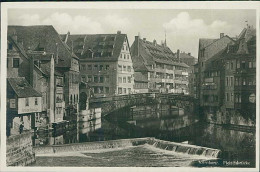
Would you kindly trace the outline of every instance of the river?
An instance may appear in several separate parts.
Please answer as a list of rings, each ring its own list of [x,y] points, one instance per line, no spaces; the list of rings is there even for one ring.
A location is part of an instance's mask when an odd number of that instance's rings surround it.
[[[195,145],[218,149],[222,151],[222,159],[211,160],[205,161],[205,158],[188,155],[184,155],[173,153],[169,151],[161,150],[154,148],[149,145],[144,145],[133,147],[128,147],[121,149],[113,149],[104,151],[88,152],[77,154],[54,156],[36,156],[36,163],[32,166],[135,166],[139,167],[146,166],[170,166],[174,167],[195,166],[240,167],[255,167],[255,133],[236,130],[218,125],[199,122],[197,118],[190,114],[179,114],[175,115],[161,112],[160,115],[151,115],[135,113],[131,118],[121,118],[121,112],[117,112],[105,118],[103,118],[98,122],[93,121],[90,128],[87,132],[83,133],[79,130],[75,129],[61,133],[40,133],[34,136],[34,142],[35,146],[54,145],[74,143],[82,142],[101,141],[142,137],[154,137],[158,139],[177,142],[182,142]]]

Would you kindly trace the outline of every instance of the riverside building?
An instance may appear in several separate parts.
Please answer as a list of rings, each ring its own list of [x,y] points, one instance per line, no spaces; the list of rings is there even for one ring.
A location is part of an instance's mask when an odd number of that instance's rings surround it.
[[[144,76],[148,82],[148,88],[149,92],[181,93],[188,94],[188,68],[189,66],[184,63],[180,62],[179,54],[174,54],[166,44],[166,40],[162,45],[157,44],[156,39],[152,42],[146,40],[146,38],[141,39],[139,36],[135,36],[135,40],[131,47],[131,55],[132,55],[134,71],[136,72],[138,76],[142,75],[142,77]],[[137,86],[136,92],[140,91]],[[138,80],[135,84],[140,84]]]
[[[133,93],[134,78],[133,74],[134,74],[132,62],[132,58],[130,52],[128,39],[126,34],[122,34],[119,30],[116,34],[101,34],[87,35],[72,35],[68,32],[66,35],[62,35],[64,42],[74,49],[73,50],[80,60],[80,71],[81,81],[86,82],[93,90],[95,97],[102,97],[110,95],[116,95],[129,94]]]

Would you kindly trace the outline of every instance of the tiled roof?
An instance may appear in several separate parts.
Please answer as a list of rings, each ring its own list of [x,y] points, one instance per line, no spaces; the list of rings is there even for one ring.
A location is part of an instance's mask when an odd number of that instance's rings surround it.
[[[95,34],[93,35],[88,34],[84,35],[69,35],[67,42],[67,44],[71,47],[73,42],[73,49],[74,53],[80,57],[80,59],[84,59],[89,60],[93,58],[89,57],[88,56],[88,51],[89,51],[93,52],[94,56],[93,60],[95,59],[110,60],[116,60],[119,58],[122,47],[124,42],[128,35],[124,34]],[[94,57],[98,53],[102,53],[102,57]],[[64,40],[64,35],[62,35],[62,36]],[[109,55],[111,52],[111,56]]]
[[[209,39],[201,38],[203,39],[199,39],[199,48],[202,49],[208,46],[217,40],[219,39]]]
[[[139,71],[150,70],[148,66],[152,65],[156,62],[166,64],[170,64],[178,66],[188,67],[189,66],[184,63],[177,62],[177,60],[176,55],[171,51],[169,47],[150,42],[146,40],[139,39],[138,38],[139,43],[138,45],[137,40],[135,40],[131,47],[131,52],[133,63],[133,65],[135,69],[135,71]],[[138,55],[137,48],[139,51],[139,57]]]
[[[145,41],[141,39],[139,39],[139,41],[140,45],[144,47],[147,53],[154,58],[159,59],[165,61],[171,61],[176,58],[175,54],[166,46],[163,46],[156,43],[155,45],[154,43],[147,41]]]
[[[240,33],[238,37],[238,41],[242,39],[243,38],[245,38],[245,41],[248,42],[252,37],[256,36],[256,29],[252,27],[249,26],[249,27],[243,29],[241,33]]]
[[[59,61],[56,67],[70,67],[71,65],[71,58],[75,58],[78,59],[76,55],[70,51],[69,47],[61,40],[61,38],[53,26],[49,25],[41,25],[39,26],[8,26],[8,35],[13,35],[11,34],[16,33],[18,40],[18,42],[22,42],[25,50],[25,51],[29,50],[27,49],[36,50],[40,48],[44,48],[47,53],[51,53],[56,54],[57,50],[56,45],[57,43],[58,51]]]
[[[135,72],[134,75],[134,79],[135,81],[144,82],[148,82],[148,78],[140,72]]]
[[[180,54],[180,58],[189,58],[193,59],[194,57],[186,53],[182,52]]]
[[[24,77],[20,77],[16,78],[7,78],[7,80],[10,85],[16,94],[19,98],[32,97],[41,97],[42,95],[33,88],[27,81]]]

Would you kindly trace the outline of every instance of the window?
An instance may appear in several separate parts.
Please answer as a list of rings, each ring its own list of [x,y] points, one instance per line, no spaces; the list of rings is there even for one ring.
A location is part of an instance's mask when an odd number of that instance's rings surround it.
[[[249,68],[252,68],[252,63],[253,62],[249,61]]]
[[[98,65],[94,65],[94,70],[98,70]]]
[[[86,78],[83,74],[82,76],[82,81],[85,82],[86,80]]]
[[[226,77],[226,86],[230,85],[229,84],[229,79],[230,78]]]
[[[98,87],[94,87],[94,93],[98,93]]]
[[[129,55],[127,55],[127,59],[129,59]]]
[[[100,93],[104,93],[104,91],[103,87],[98,87],[98,92]]]
[[[126,83],[126,77],[123,77],[123,83]]]
[[[252,67],[255,68],[256,68],[256,62],[254,60],[252,63]]]
[[[100,65],[100,68],[99,68],[101,72],[103,69],[103,65]]]
[[[13,58],[13,68],[19,68],[20,59],[18,58]]]
[[[88,65],[88,70],[92,70],[92,65]]]
[[[92,76],[88,76],[88,82],[92,82]]]
[[[203,62],[201,62],[201,66],[203,67]]]
[[[233,101],[234,96],[232,92],[231,94],[230,101],[233,102],[234,100]]]
[[[94,76],[94,82],[97,83],[98,83],[98,77],[96,76]]]
[[[126,54],[124,54],[124,59],[126,59]]]
[[[244,69],[246,68],[246,64],[245,61],[242,61],[241,64],[241,68]]]
[[[121,83],[122,83],[122,77],[118,77],[118,82]]]
[[[105,90],[108,95],[109,92],[109,87],[105,87]]]
[[[226,65],[226,69],[229,69],[229,62],[227,62]]]
[[[105,70],[109,70],[109,65],[106,65],[106,66]]]
[[[104,81],[104,77],[102,76],[100,76],[100,83],[103,83]]]
[[[122,88],[120,86],[118,89],[118,94],[122,94]]]
[[[239,85],[238,80],[238,78],[235,78],[235,85],[238,86]]]
[[[128,93],[131,94],[131,88],[128,88]]]
[[[124,94],[126,94],[126,88],[124,88],[123,91]]]
[[[122,66],[120,65],[118,65],[119,71],[122,71]]]
[[[128,66],[127,69],[128,72],[131,72],[131,66]]]
[[[237,60],[237,69],[241,68],[240,67],[240,62],[241,61]]]
[[[128,46],[126,46],[126,50],[128,50]]]
[[[233,62],[231,62],[230,65],[231,70],[233,70]]]
[[[128,83],[131,83],[131,77],[128,77]]]
[[[120,56],[121,60],[123,57],[122,53]]]
[[[26,98],[25,101],[25,106],[29,106],[29,98]]]
[[[82,70],[86,70],[86,65],[84,64],[81,65]]]
[[[226,101],[230,101],[229,97],[229,93],[226,93]]]
[[[230,77],[230,86],[233,86],[233,77]]]
[[[126,66],[123,66],[123,71],[126,71]]]
[[[243,85],[246,85],[246,80],[247,79],[243,78]]]
[[[109,76],[105,76],[105,82],[109,82]]]
[[[124,44],[122,47],[122,50],[124,50]]]

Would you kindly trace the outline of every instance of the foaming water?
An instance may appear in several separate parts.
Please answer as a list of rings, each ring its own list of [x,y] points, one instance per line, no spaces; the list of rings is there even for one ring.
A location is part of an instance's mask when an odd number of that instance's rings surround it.
[[[173,155],[175,156],[184,158],[188,160],[189,159],[201,159],[205,160],[214,159],[218,159],[215,157],[209,157],[202,155],[194,155],[187,153],[189,152],[184,153],[172,151],[165,149],[161,149],[154,146],[154,145],[145,144],[143,145],[139,146],[145,149],[148,149],[152,151],[157,153],[158,154]]]

